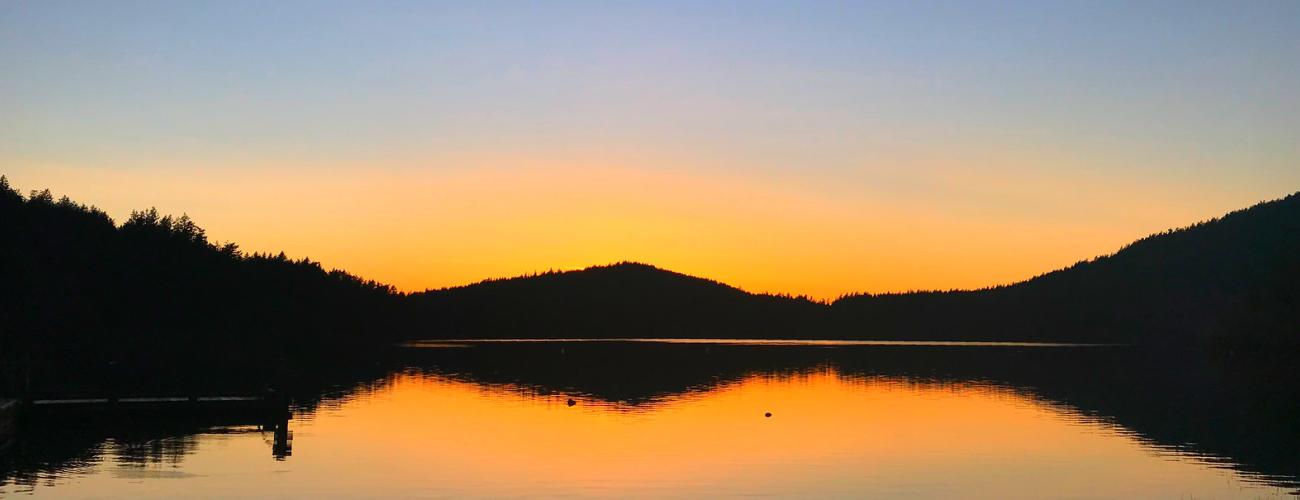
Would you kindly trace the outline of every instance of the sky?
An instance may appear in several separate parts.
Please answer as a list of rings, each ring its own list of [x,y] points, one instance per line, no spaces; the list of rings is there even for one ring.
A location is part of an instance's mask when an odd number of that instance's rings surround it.
[[[1118,249],[1128,241],[1300,191],[1300,1],[864,2],[327,2],[81,2],[0,0],[0,170],[18,189],[47,189],[102,208],[119,221],[142,207],[194,217],[213,240],[238,242],[245,251],[283,251],[410,290],[458,285],[490,278],[632,260],[723,281],[748,290],[833,298],[844,293],[980,287],[1017,281]]]

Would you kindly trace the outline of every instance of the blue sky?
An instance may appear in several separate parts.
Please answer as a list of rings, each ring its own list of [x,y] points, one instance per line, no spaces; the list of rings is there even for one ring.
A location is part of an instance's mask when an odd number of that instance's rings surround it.
[[[222,176],[298,176],[294,189],[310,199],[313,175],[382,180],[410,176],[438,183],[438,176],[519,166],[553,183],[577,183],[590,169],[618,168],[762,186],[767,190],[834,202],[845,210],[936,205],[962,223],[992,225],[1041,216],[1060,226],[1109,224],[1110,232],[1059,252],[1095,253],[1118,241],[1294,191],[1300,182],[1300,2],[250,2],[9,2],[0,3],[0,170],[21,186],[49,187],[105,204],[112,214],[153,204],[200,212],[235,239],[259,241],[260,233],[242,234],[239,203],[205,201],[203,186]],[[111,181],[161,177],[174,183],[148,192]],[[539,261],[477,271],[504,273],[551,267]],[[1009,271],[984,277],[996,281],[1022,275]],[[442,210],[436,199],[410,210]],[[537,182],[532,176],[507,177],[505,182]]]

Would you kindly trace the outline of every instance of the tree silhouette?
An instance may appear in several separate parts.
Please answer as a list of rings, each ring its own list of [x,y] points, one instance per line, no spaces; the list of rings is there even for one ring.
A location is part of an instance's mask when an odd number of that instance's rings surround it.
[[[61,198],[57,202],[47,189],[23,197],[0,176],[0,303],[0,389],[26,389],[32,382],[55,385],[62,379],[76,379],[89,384],[128,384],[133,377],[165,376],[203,380],[203,373],[245,373],[251,380],[265,374],[279,358],[337,352],[391,340],[401,315],[402,297],[391,287],[335,270],[327,271],[314,261],[242,254],[236,245],[210,243],[203,229],[188,216],[161,215],[155,208],[136,211],[119,227],[102,211]]]
[[[1093,259],[1019,283],[979,290],[845,296],[829,304],[798,297],[749,293],[717,282],[629,262],[568,272],[550,272],[405,295],[388,286],[285,254],[243,253],[235,243],[215,244],[189,215],[165,216],[153,208],[134,212],[119,226],[103,211],[42,190],[23,196],[0,175],[0,389],[14,391],[38,383],[128,384],[130,380],[162,374],[199,383],[220,371],[263,381],[284,359],[358,355],[361,349],[407,339],[474,337],[591,338],[643,337],[1069,341],[1193,345],[1218,349],[1293,352],[1300,343],[1300,193],[1211,220],[1138,240],[1111,255]]]

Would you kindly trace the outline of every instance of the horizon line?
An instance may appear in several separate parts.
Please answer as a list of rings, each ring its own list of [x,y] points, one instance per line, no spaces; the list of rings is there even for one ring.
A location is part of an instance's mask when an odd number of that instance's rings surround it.
[[[842,293],[834,297],[814,297],[810,295],[771,291],[754,291],[713,278],[677,271],[648,262],[628,259],[609,261],[603,264],[592,264],[581,267],[550,267],[545,271],[535,270],[530,273],[482,278],[471,282],[434,288],[401,290],[390,284],[355,275],[341,267],[330,267],[331,270],[340,271],[390,288],[398,294],[408,296],[433,293],[466,288],[488,283],[530,278],[549,275],[574,273],[623,265],[640,265],[661,271],[711,282],[753,295],[762,296],[782,297],[829,305],[846,298],[938,293],[978,292],[1014,286],[1083,264],[1114,256],[1138,243],[1157,237],[1194,228],[1205,224],[1212,223],[1266,204],[1284,201],[1300,195],[1300,189],[1278,198],[1260,200],[1248,206],[1232,210],[1217,216],[1147,234],[1132,240],[1111,252],[1076,260],[1069,265],[1041,272],[1022,279],[977,287],[940,289],[936,288],[918,288],[880,292],[859,291]],[[54,196],[49,188],[31,190],[27,196],[7,182],[7,176],[0,174],[0,189],[7,188],[26,201],[38,193]],[[73,203],[94,210],[104,212],[95,205],[78,202],[63,194],[58,199],[67,199]],[[247,255],[277,255],[275,251],[252,252]],[[300,259],[289,259],[323,264],[305,255]],[[106,213],[102,213],[116,227],[120,227],[119,223]],[[217,241],[210,241],[209,245],[220,246]],[[284,251],[279,250],[278,255],[288,255]],[[188,217],[187,212],[182,212],[181,217]],[[143,210],[156,210],[155,206]]]

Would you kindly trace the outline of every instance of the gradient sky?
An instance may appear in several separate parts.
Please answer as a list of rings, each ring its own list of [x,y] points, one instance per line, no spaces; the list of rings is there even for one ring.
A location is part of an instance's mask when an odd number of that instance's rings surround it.
[[[805,2],[65,2],[0,0],[0,171],[21,189],[45,188],[99,206],[121,221],[133,209],[149,207],[193,216],[215,240],[239,242],[245,250],[284,251],[411,290],[461,284],[487,278],[633,259],[747,288],[829,298],[847,292],[984,286],[1018,280],[1113,250],[1145,235],[1300,190],[1300,2]]]

